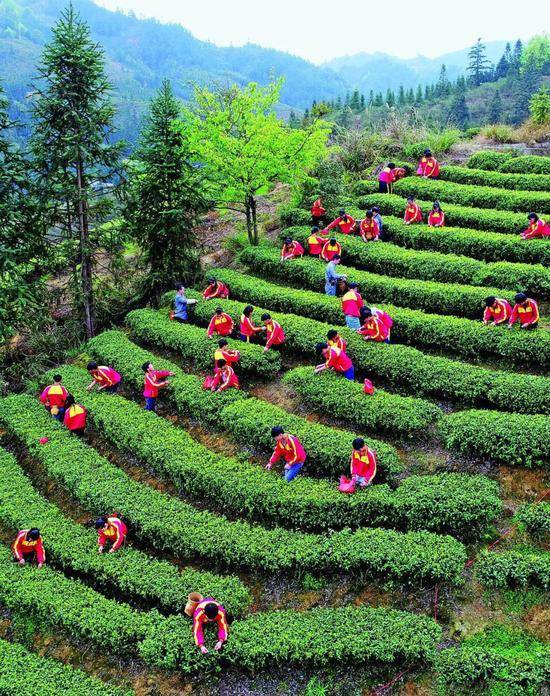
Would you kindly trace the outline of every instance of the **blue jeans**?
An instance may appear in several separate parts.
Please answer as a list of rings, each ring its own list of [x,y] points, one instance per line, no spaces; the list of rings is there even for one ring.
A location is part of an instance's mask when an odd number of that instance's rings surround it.
[[[116,393],[119,387],[120,383],[121,382],[117,382],[117,383],[105,388],[103,391],[107,393]]]
[[[156,408],[156,397],[145,397],[145,410],[154,412]]]
[[[284,476],[285,474],[285,479],[288,483],[295,478],[299,473],[304,463],[305,462],[297,462],[297,464],[291,465],[289,469],[285,469]]]
[[[348,370],[342,373],[341,373],[343,377],[349,380],[353,381],[354,379],[354,366],[351,366]]]
[[[360,322],[359,318],[354,316],[349,315],[345,315],[345,320],[347,327],[353,330],[359,329],[361,325]]]
[[[336,296],[336,292],[337,288],[336,285],[332,285],[327,283],[325,285],[325,294],[329,296]]]
[[[55,415],[52,414],[54,419],[55,419],[60,422],[63,422],[64,418],[65,408],[61,407],[59,407],[59,410],[57,414]]]

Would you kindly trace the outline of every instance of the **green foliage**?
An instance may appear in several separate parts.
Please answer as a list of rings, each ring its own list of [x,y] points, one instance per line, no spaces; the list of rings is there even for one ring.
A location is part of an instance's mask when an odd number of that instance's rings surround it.
[[[491,151],[487,152],[482,151],[473,154],[468,161],[468,166],[475,169],[482,169],[512,173],[550,175],[550,157],[529,155],[519,156],[511,152],[495,152]]]
[[[537,125],[543,125],[550,122],[550,94],[547,88],[544,86],[532,96],[529,105],[529,109],[532,121]]]
[[[544,590],[550,589],[550,552],[541,551],[535,548],[513,548],[509,550],[498,552],[485,552],[476,560],[475,569],[477,578],[484,584],[494,588],[519,587],[523,588],[530,587],[538,587]]]
[[[501,144],[513,143],[517,141],[517,136],[513,127],[509,125],[496,123],[493,123],[482,127],[480,133],[488,141]]]
[[[524,48],[521,57],[521,66],[523,71],[533,68],[546,74],[550,74],[550,37],[546,33],[532,37]]]
[[[301,570],[312,572],[366,572],[403,583],[438,582],[444,579],[454,583],[459,583],[466,556],[465,546],[451,537],[425,532],[408,532],[403,534],[392,530],[378,529],[342,530],[329,535],[316,535],[279,529],[269,530],[240,521],[231,522],[222,517],[206,511],[198,511],[189,504],[134,481],[127,474],[110,463],[52,419],[32,397],[22,395],[9,397],[0,401],[0,420],[14,437],[23,442],[32,456],[40,460],[49,476],[68,489],[73,497],[96,515],[116,508],[129,523],[133,535],[161,549],[169,549],[180,557],[196,556],[227,565],[261,570],[265,572]],[[50,440],[44,445],[39,445],[39,437],[47,436]]]
[[[131,596],[147,601],[155,600],[166,610],[182,612],[190,592],[199,591],[205,596],[216,596],[233,615],[244,614],[251,602],[250,594],[236,577],[223,577],[189,568],[179,572],[176,567],[165,561],[155,559],[129,546],[122,548],[115,554],[97,554],[97,535],[94,530],[81,527],[63,515],[56,506],[46,501],[33,487],[12,455],[0,449],[0,519],[4,527],[10,529],[14,534],[31,523],[41,529],[44,538],[48,563],[68,572],[88,577],[98,589],[122,592],[125,597]]]
[[[135,692],[109,686],[79,670],[52,659],[40,656],[28,651],[20,645],[0,640],[0,692],[6,696],[58,696],[62,694],[66,696],[132,696]]]
[[[439,428],[446,447],[457,450],[466,455],[473,454],[479,457],[487,457],[495,461],[509,466],[548,467],[550,462],[550,417],[543,415],[526,415],[514,413],[502,413],[494,411],[468,410],[450,414],[440,421]]]
[[[539,538],[544,541],[550,534],[550,502],[540,502],[539,503],[523,505],[518,510],[516,514],[516,519],[523,524],[528,533],[535,538]]]
[[[543,377],[488,369],[443,357],[428,355],[410,346],[394,344],[376,344],[366,341],[343,326],[341,330],[348,343],[348,351],[357,369],[376,375],[397,388],[417,394],[432,394],[468,403],[488,404],[502,409],[531,413],[548,412],[549,392],[548,380]],[[325,337],[328,330],[343,323],[340,301],[319,293],[280,286],[227,269],[218,269],[217,277],[230,284],[233,296],[247,302],[257,302],[281,313],[271,315],[283,325],[286,333],[286,345],[290,350],[313,357],[316,344]],[[437,348],[444,343],[469,356],[473,344],[475,351],[484,352],[484,342],[478,329],[493,329],[464,319],[441,317],[384,305],[394,318],[393,336],[407,343],[420,343]],[[485,335],[502,338],[509,347],[505,354],[511,358],[514,354],[529,355],[529,341],[507,343],[509,336],[534,339],[533,333],[527,336],[501,329]],[[204,325],[210,320],[208,302],[197,305],[194,320]],[[237,319],[241,308],[240,303],[225,299],[221,306]],[[539,360],[545,349],[539,344]],[[324,319],[325,323],[306,316]]]
[[[487,171],[483,169],[473,169],[471,165],[468,167],[463,167],[448,165],[441,168],[439,179],[456,183],[478,186],[486,186],[523,191],[550,191],[550,176],[546,175],[534,174],[527,173],[521,174],[505,173],[493,171]]]

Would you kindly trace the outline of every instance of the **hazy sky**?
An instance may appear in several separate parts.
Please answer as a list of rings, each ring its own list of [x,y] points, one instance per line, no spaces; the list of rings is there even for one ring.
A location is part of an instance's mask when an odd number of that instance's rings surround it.
[[[249,42],[290,52],[318,63],[334,57],[363,51],[370,52],[381,51],[405,58],[421,54],[432,57],[470,45],[480,37],[485,41],[513,38],[526,38],[550,28],[550,2],[543,0],[523,0],[519,3],[503,0],[414,0],[321,0],[162,0],[94,0],[111,9],[132,10],[139,16],[181,23],[198,38],[211,41],[219,45],[240,45]]]

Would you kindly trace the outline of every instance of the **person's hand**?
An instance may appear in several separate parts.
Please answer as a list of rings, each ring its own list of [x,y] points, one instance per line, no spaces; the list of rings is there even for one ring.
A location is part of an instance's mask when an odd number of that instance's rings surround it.
[[[20,566],[24,566],[25,565],[25,561],[23,558],[19,560],[19,564]]]
[[[511,329],[513,328],[513,325],[512,324],[508,324],[508,327],[506,328]]]
[[[114,553],[115,549],[114,548],[110,548],[108,552],[109,554]]]
[[[38,563],[38,569],[41,569],[43,567],[43,563]]]
[[[483,320],[483,324],[486,325],[489,323],[488,320]]]
[[[223,644],[223,641],[218,641],[216,644],[214,649],[217,651],[218,651],[222,648]]]
[[[266,352],[268,352],[269,348],[266,346],[263,350],[264,354]]]
[[[284,468],[285,470],[289,470],[290,468],[290,464],[285,464]]]
[[[521,328],[525,329],[526,328],[530,325],[526,323],[525,324],[521,324]]]
[[[203,655],[207,654],[208,653],[208,649],[203,645],[201,647],[200,645],[200,650]]]
[[[175,376],[175,372],[170,371],[168,376]]]
[[[271,470],[271,469],[273,465],[271,462],[269,462],[265,465],[265,469],[267,470]]]
[[[103,553],[104,548],[103,546],[99,546],[98,549],[98,551],[100,554]]]
[[[86,387],[86,391],[91,391],[93,387],[93,385],[88,385],[90,386]]]

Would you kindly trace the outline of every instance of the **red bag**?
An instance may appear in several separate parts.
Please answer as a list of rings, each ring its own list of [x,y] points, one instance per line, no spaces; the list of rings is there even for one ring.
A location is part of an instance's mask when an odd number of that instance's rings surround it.
[[[202,388],[206,390],[210,390],[213,386],[214,378],[213,376],[207,376],[204,380],[202,386]]]
[[[363,390],[365,394],[373,395],[374,391],[374,387],[372,383],[369,379],[365,378]]]
[[[340,492],[349,494],[355,492],[355,483],[354,479],[350,479],[343,475],[340,477],[340,481],[338,489]]]

